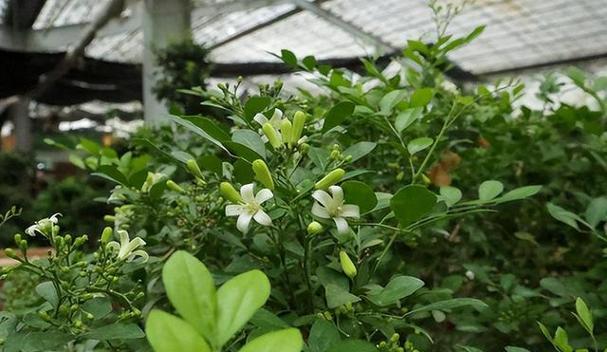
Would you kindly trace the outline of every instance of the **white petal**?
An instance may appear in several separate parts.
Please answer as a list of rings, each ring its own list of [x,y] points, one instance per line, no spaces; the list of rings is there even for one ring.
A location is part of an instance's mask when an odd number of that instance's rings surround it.
[[[56,213],[52,215],[49,219],[55,224],[59,223],[58,222],[58,217],[62,216],[62,214],[60,213]]]
[[[120,250],[120,245],[119,243],[115,241],[111,241],[106,245],[106,249],[108,249],[110,251],[114,251],[116,252]]]
[[[328,219],[331,217],[329,213],[326,208],[320,205],[319,203],[315,202],[313,206],[311,211],[313,215],[318,217],[321,218]]]
[[[243,206],[241,205],[237,205],[231,204],[233,205],[227,205],[225,209],[226,216],[237,216],[244,212],[245,211]]]
[[[341,216],[345,217],[358,218],[360,217],[360,213],[359,206],[350,204],[342,205],[342,209]]]
[[[253,218],[258,223],[265,226],[271,226],[272,222],[271,218],[262,210],[260,210],[256,212]]]
[[[128,246],[130,238],[129,240],[129,237],[128,232],[124,230],[118,230],[117,233],[118,231],[120,242],[120,246],[123,247]]]
[[[313,192],[312,197],[316,200],[322,205],[326,207],[330,207],[331,206],[333,202],[333,198],[326,192],[322,190],[315,190],[317,191]]]
[[[343,194],[343,190],[341,187],[337,186],[330,186],[329,189],[333,197],[333,201],[339,206],[339,205],[343,204],[344,197]]]
[[[245,203],[253,203],[255,200],[254,189],[254,185],[255,184],[251,183],[249,184],[243,185],[240,190],[240,193],[242,198]]]
[[[259,124],[263,126],[266,123],[270,121],[264,115],[260,113],[259,113],[254,116],[254,120],[259,123]]]
[[[38,228],[38,225],[30,225],[24,232],[30,236],[34,237],[36,236],[36,232]]]
[[[273,198],[273,194],[271,190],[267,189],[263,189],[259,191],[255,197],[255,202],[256,200],[257,204],[261,204],[270,199]]]
[[[280,128],[281,122],[283,115],[282,111],[278,109],[275,109],[273,114],[270,120],[271,125],[277,128]]]
[[[137,263],[146,263],[149,258],[149,257],[148,253],[143,250],[136,250],[138,251],[134,251],[127,259],[127,262],[133,261],[136,257],[141,257],[136,260]]]
[[[246,233],[247,232],[252,218],[252,214],[248,213],[242,213],[238,218],[237,222],[237,226],[238,230],[244,233]]]
[[[349,226],[347,222],[344,218],[340,217],[335,217],[337,218],[333,218],[334,222],[335,222],[337,227],[338,233],[343,234],[347,233],[349,228]]]

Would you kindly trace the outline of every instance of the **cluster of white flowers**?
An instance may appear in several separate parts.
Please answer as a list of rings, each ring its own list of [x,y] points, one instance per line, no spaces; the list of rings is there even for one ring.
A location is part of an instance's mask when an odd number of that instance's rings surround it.
[[[241,187],[240,191],[240,195],[242,199],[239,204],[230,204],[226,206],[226,216],[237,216],[237,229],[246,234],[250,226],[251,219],[263,226],[272,226],[272,220],[262,207],[263,203],[273,198],[273,194],[271,190],[264,188],[254,195],[254,184],[250,183]],[[338,186],[331,186],[329,189],[330,194],[323,190],[316,190],[312,195],[315,201],[311,211],[314,216],[323,219],[332,219],[335,223],[339,234],[347,233],[349,229],[347,218],[360,218],[359,206],[350,204],[344,204],[344,198],[343,189]]]

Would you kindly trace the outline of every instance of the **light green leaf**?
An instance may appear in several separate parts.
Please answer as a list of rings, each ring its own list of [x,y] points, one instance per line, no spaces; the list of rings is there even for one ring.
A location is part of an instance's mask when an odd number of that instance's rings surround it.
[[[239,352],[300,352],[303,347],[303,339],[298,329],[285,329],[282,330],[271,332],[256,338],[244,346]]]
[[[59,299],[55,287],[51,281],[48,281],[38,284],[35,288],[36,293],[40,296],[46,301],[50,303],[54,307],[56,307],[59,301]]]
[[[399,133],[406,129],[414,122],[420,119],[422,116],[423,109],[419,107],[415,108],[411,108],[403,111],[398,114],[395,120],[395,128]]]
[[[257,310],[263,306],[269,297],[270,293],[270,284],[267,276],[258,270],[253,270],[234,277],[221,286],[217,292],[217,342],[220,347],[227,342],[235,333],[239,331],[254,314]]]
[[[209,346],[202,336],[198,334],[192,326],[184,321],[170,314],[157,310],[153,310],[148,317],[146,324],[146,335],[155,352],[212,352]]]
[[[502,183],[498,181],[494,180],[483,181],[479,187],[478,193],[480,201],[490,201],[497,197],[498,195],[502,193],[504,187]]]
[[[594,228],[602,221],[607,220],[607,197],[600,197],[592,200],[588,206],[585,212],[585,217],[590,226]]]
[[[579,296],[576,300],[575,304],[577,315],[576,317],[579,321],[582,326],[587,330],[589,334],[593,335],[594,325],[592,314],[588,308],[586,304]]]
[[[375,208],[377,204],[377,199],[373,190],[368,184],[358,181],[345,181],[341,186],[344,192],[344,196],[346,204],[353,204],[359,206],[360,213],[363,214]]]
[[[425,312],[435,310],[447,310],[470,306],[476,309],[479,309],[489,307],[485,303],[477,299],[467,298],[456,298],[440,301],[427,305],[416,308],[406,313],[407,316],[422,312]]]
[[[324,117],[324,122],[323,126],[322,131],[325,132],[337,126],[343,122],[347,117],[351,116],[354,110],[355,106],[353,103],[344,101],[339,103],[334,106],[328,111]]]
[[[399,222],[401,227],[405,227],[420,219],[425,215],[431,212],[435,205],[437,200],[436,195],[428,190],[426,187],[418,185],[410,185],[400,189],[390,200],[390,206]]]
[[[462,196],[462,192],[457,188],[449,186],[445,186],[447,187],[441,187],[440,189],[440,193],[441,199],[445,202],[448,207],[450,207],[454,205],[461,200]]]
[[[497,202],[500,203],[511,201],[524,199],[532,196],[536,194],[541,190],[542,186],[538,185],[533,185],[529,186],[526,186],[514,189],[506,193],[502,196],[494,200]]]
[[[409,276],[399,276],[394,278],[382,289],[373,295],[369,295],[369,299],[375,304],[383,307],[395,304],[400,300],[409,296],[424,286],[424,282],[417,278]]]
[[[420,88],[422,89],[417,89],[412,95],[410,101],[410,106],[413,107],[423,107],[429,104],[429,103],[434,95],[434,90],[431,88]]]
[[[264,159],[266,156],[266,148],[264,143],[258,133],[250,130],[243,130],[245,129],[235,131],[232,136],[232,141],[238,143],[247,147],[252,150]]]
[[[568,211],[559,206],[552,203],[547,203],[546,207],[550,215],[557,220],[566,224],[574,228],[579,231],[578,222],[584,222],[578,215]]]
[[[354,162],[360,159],[368,154],[375,149],[377,145],[376,143],[363,141],[364,142],[359,142],[347,148],[342,154],[345,156],[351,156],[352,158],[350,162]]]
[[[215,323],[217,315],[217,299],[214,281],[210,273],[204,264],[190,254],[184,251],[176,251],[169,259],[164,266],[162,272],[162,277],[168,297],[178,313],[213,345],[215,345],[216,326]]]
[[[395,90],[390,92],[383,96],[379,103],[379,107],[381,112],[388,112],[391,110],[406,97],[408,91],[404,90]]]
[[[130,323],[112,323],[114,324],[98,327],[93,329],[85,334],[86,337],[90,339],[103,340],[116,340],[137,339],[145,337],[144,332],[136,324]]]
[[[431,146],[433,142],[433,139],[428,137],[422,137],[414,139],[407,144],[407,149],[410,155],[413,155]]]

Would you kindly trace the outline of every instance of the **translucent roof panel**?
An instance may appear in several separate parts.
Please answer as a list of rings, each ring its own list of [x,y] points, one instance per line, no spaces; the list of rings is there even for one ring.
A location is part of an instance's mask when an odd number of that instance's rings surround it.
[[[373,54],[374,46],[369,41],[370,37],[387,44],[395,50],[405,46],[408,39],[421,39],[429,43],[437,40],[432,15],[426,0],[338,0],[310,1],[321,8],[315,13],[295,7],[296,0],[194,0],[192,27],[194,39],[213,48],[212,59],[222,63],[241,63],[277,60],[267,52],[278,52],[284,48],[292,50],[298,55],[314,55],[321,59],[363,56]],[[481,25],[486,25],[486,31],[470,45],[455,52],[450,59],[463,69],[478,74],[513,69],[548,63],[607,54],[607,0],[476,0],[451,23],[449,32],[462,35]],[[35,30],[51,30],[55,27],[88,23],[109,0],[47,0],[33,26]],[[129,28],[127,32],[96,38],[87,49],[87,55],[104,60],[141,63],[143,35],[140,28]],[[0,0],[0,20],[7,11],[8,0]],[[128,0],[129,7],[143,6],[144,0]],[[463,0],[438,0],[448,2],[460,2]]]

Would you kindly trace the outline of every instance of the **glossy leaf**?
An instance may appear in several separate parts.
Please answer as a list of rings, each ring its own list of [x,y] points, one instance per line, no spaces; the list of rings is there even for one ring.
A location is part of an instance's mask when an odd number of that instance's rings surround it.
[[[148,317],[146,324],[146,335],[155,352],[173,352],[177,351],[184,352],[211,352],[211,349],[202,336],[198,334],[196,330],[188,323],[170,314],[157,310],[153,310]]]
[[[324,117],[324,122],[323,126],[322,131],[325,132],[337,126],[343,122],[347,118],[352,115],[352,114],[356,105],[350,102],[340,102],[331,108]]]
[[[254,339],[245,345],[239,352],[300,352],[303,347],[303,339],[298,329],[285,329],[282,330],[271,332]]]
[[[479,187],[478,193],[480,201],[490,201],[497,197],[498,195],[502,193],[504,187],[502,183],[498,181],[493,180],[483,181]]]
[[[414,122],[418,120],[422,117],[423,109],[419,107],[415,108],[411,108],[403,111],[399,113],[396,117],[394,126],[397,131],[401,132],[406,129]]]
[[[354,162],[360,159],[368,154],[374,150],[377,145],[376,143],[363,141],[364,142],[359,142],[347,148],[342,154],[345,156],[351,156],[352,158],[349,162]]]
[[[401,188],[390,200],[390,206],[399,222],[401,227],[405,227],[420,219],[432,211],[436,203],[437,199],[436,195],[428,190],[426,187],[418,185],[412,185]]]
[[[344,182],[341,186],[343,190],[346,204],[353,204],[359,206],[360,213],[363,214],[375,208],[377,204],[377,199],[373,190],[370,186],[365,183],[358,181],[351,181],[353,180]]]
[[[401,299],[408,297],[424,286],[424,282],[417,278],[409,276],[397,276],[391,280],[384,288],[370,296],[369,294],[369,299],[375,304],[379,306],[388,306],[396,303]]]
[[[410,101],[410,106],[414,108],[417,107],[423,107],[429,104],[429,103],[434,95],[434,90],[431,88],[420,88],[422,89],[417,89],[412,95]]]
[[[252,121],[254,117],[257,113],[261,113],[263,111],[269,106],[271,102],[271,98],[267,96],[254,96],[249,98],[246,102],[244,106],[244,117],[248,122]]]
[[[446,203],[448,207],[450,207],[454,205],[461,200],[462,196],[462,192],[457,188],[449,186],[445,186],[447,187],[441,187],[440,190],[440,195],[442,200]]]
[[[410,155],[413,155],[431,146],[433,142],[433,139],[428,137],[422,137],[414,139],[407,144],[407,149]]]

